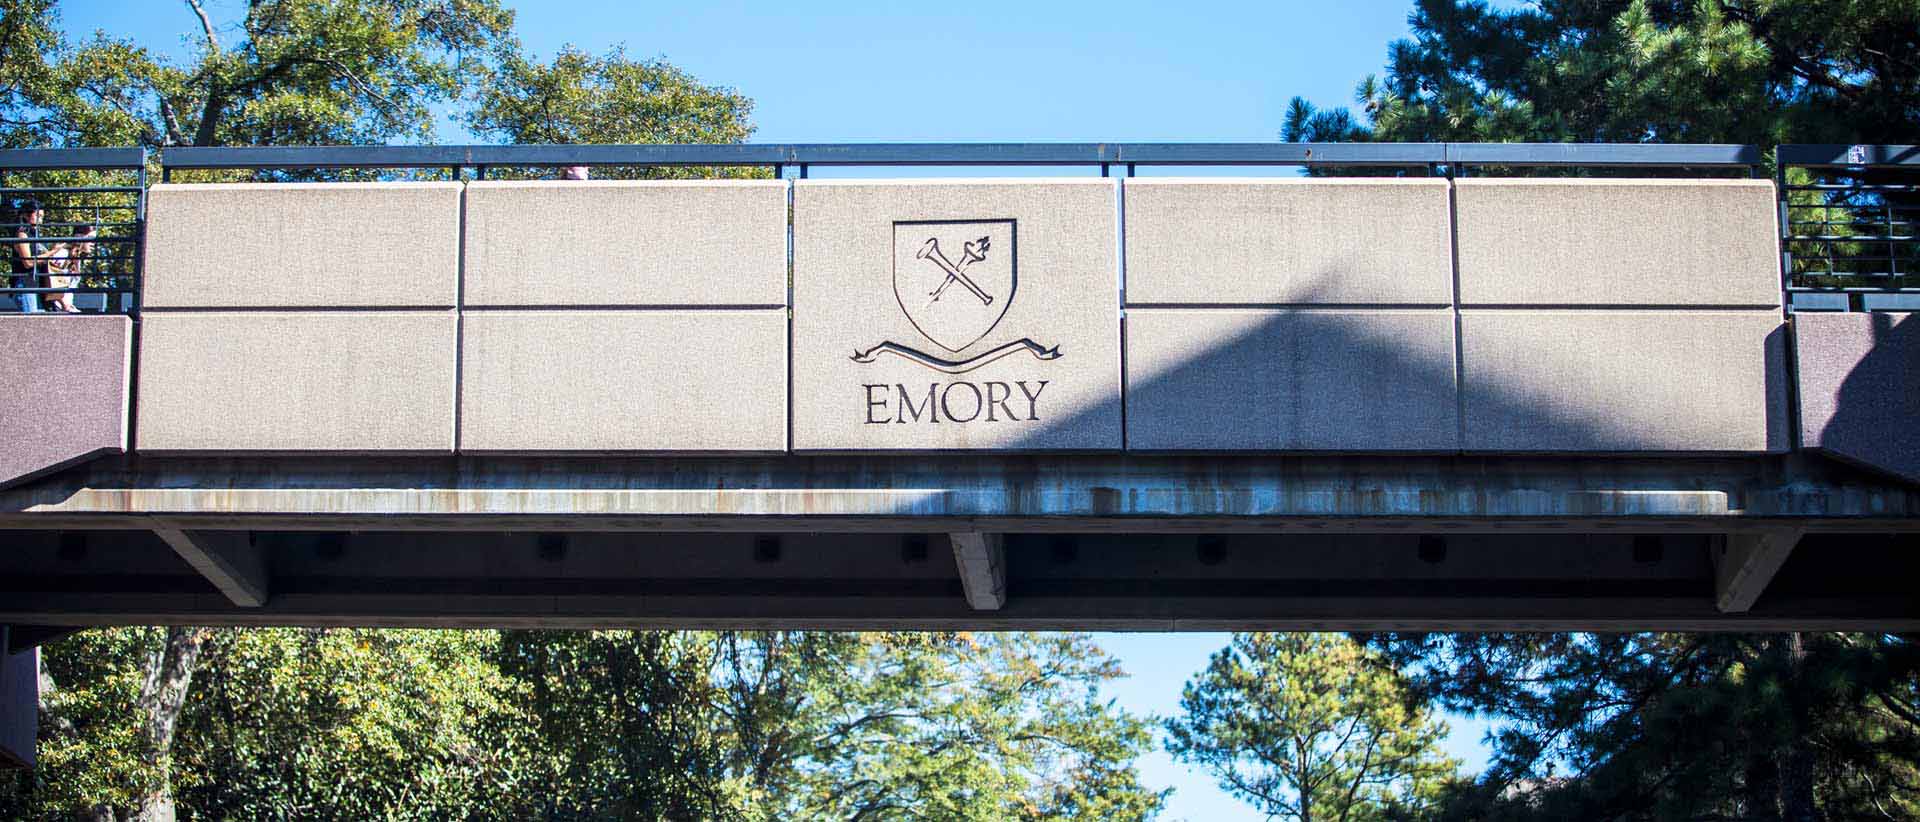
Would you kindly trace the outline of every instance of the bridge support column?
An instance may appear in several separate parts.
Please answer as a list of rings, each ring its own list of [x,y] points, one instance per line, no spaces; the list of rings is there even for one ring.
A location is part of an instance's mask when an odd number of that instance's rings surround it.
[[[11,767],[31,768],[35,764],[39,686],[38,648],[30,648],[17,652],[12,652],[11,629],[0,625],[0,768]]]
[[[1761,532],[1729,534],[1715,550],[1717,608],[1724,613],[1738,613],[1748,611],[1784,563],[1805,532],[1801,529],[1780,529]]]
[[[977,610],[999,610],[1006,604],[1006,569],[1003,535],[978,532],[959,532],[949,534],[968,605]]]
[[[267,568],[263,551],[253,544],[246,532],[193,531],[181,530],[162,520],[154,525],[154,532],[234,604],[243,607],[259,607],[265,605],[270,596]]]

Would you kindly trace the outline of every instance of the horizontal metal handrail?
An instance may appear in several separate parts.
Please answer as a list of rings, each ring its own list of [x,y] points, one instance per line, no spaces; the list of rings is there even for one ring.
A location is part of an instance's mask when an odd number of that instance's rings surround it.
[[[96,305],[80,307],[86,312],[137,313],[141,283],[141,253],[144,230],[147,165],[152,156],[144,147],[117,148],[0,149],[0,172],[27,175],[29,179],[52,172],[92,172],[109,179],[121,177],[119,184],[77,185],[59,177],[29,185],[9,186],[0,181],[0,249],[0,311],[12,312],[25,307],[47,308],[46,298],[56,296],[101,295]],[[18,248],[78,243],[90,245],[92,253],[68,257],[63,271],[52,270],[52,262],[36,263],[30,271],[13,271]],[[25,200],[36,200],[50,219],[33,227],[12,216]],[[91,236],[76,233],[81,226],[92,226],[100,232]],[[133,185],[123,184],[130,171]],[[22,232],[38,232],[39,236],[22,236]],[[93,219],[74,219],[91,213]]]
[[[1914,145],[1787,144],[1776,146],[1776,162],[1783,166],[1838,167],[1861,166],[1920,166],[1920,146]]]
[[[148,159],[148,150],[141,147],[114,147],[110,148],[52,148],[0,149],[0,170],[122,170],[144,168]]]
[[[1908,216],[1920,212],[1920,145],[1787,144],[1776,147],[1777,183],[1781,200],[1780,241],[1783,286],[1791,296],[1825,291],[1845,297],[1838,303],[1823,297],[1819,308],[1872,309],[1865,295],[1920,292],[1920,237],[1911,230],[1916,221]]]
[[[1098,166],[1125,165],[1208,166],[1256,166],[1263,165],[1425,167],[1441,165],[1644,167],[1754,167],[1763,161],[1759,147],[1739,145],[1513,143],[856,143],[844,144],[527,145],[243,147],[175,147],[161,152],[160,165],[167,169],[291,169],[607,166]]]

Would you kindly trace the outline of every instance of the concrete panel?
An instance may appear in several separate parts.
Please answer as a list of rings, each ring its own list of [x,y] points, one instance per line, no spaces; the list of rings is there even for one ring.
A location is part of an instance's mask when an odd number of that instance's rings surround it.
[[[741,311],[471,311],[464,319],[460,450],[465,451],[780,451],[786,447],[787,374],[785,310]]]
[[[813,450],[1016,449],[1025,450],[1087,450],[1120,448],[1120,365],[1114,180],[885,181],[799,181],[795,187],[793,392],[793,446]]]
[[[1798,313],[1793,318],[1802,446],[1892,474],[1909,482],[1920,483],[1920,321],[1914,314]]]
[[[464,304],[470,306],[784,305],[786,301],[787,183],[775,180],[744,181],[527,181],[470,183],[467,191]]]
[[[195,307],[449,307],[454,304],[458,272],[461,183],[369,183],[161,184],[150,188],[145,249],[144,296],[146,308]]]
[[[1451,304],[1452,280],[1448,185],[1445,180],[1197,179],[1127,179],[1124,188],[1128,302],[1133,303],[1242,303]]]
[[[1451,310],[1271,310],[1131,309],[1127,321],[1127,445],[1134,450],[1335,450],[1365,452],[1446,451],[1458,449],[1458,413],[1453,370],[1453,322]]]
[[[1474,451],[1541,452],[1783,452],[1787,447],[1785,401],[1785,350],[1781,316],[1775,311],[1469,310],[1462,311],[1465,450]]]
[[[1461,179],[1456,184],[1461,301],[1467,305],[1777,306],[1780,302],[1776,209],[1772,182],[1761,180],[1645,180]]]
[[[0,422],[10,434],[0,443],[0,486],[20,481],[105,453],[120,453],[126,449],[132,323],[126,316],[33,315],[0,316],[0,387]]]
[[[452,451],[456,321],[453,312],[286,312],[148,313],[143,320],[137,413],[137,447],[142,451],[445,452]]]

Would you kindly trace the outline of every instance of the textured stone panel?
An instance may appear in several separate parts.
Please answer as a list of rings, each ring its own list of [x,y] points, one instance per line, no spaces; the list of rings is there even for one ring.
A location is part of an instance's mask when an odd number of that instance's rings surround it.
[[[787,183],[776,180],[743,181],[527,181],[470,183],[467,191],[464,304],[470,306],[785,305],[786,296]]]
[[[1242,303],[1450,304],[1452,291],[1448,183],[1439,179],[1127,179],[1124,188],[1128,303]]]
[[[139,450],[333,452],[452,451],[456,321],[453,312],[394,312],[280,312],[148,313],[142,322],[136,443]]]
[[[1120,373],[1114,180],[885,181],[799,181],[795,187],[794,248],[793,447],[802,450],[906,450],[933,449],[1093,450],[1120,448]],[[945,265],[966,273],[966,281],[946,276]]]
[[[785,310],[739,311],[475,311],[464,317],[460,450],[465,451],[781,451],[786,447],[787,374]]]
[[[1127,445],[1138,450],[1233,450],[1448,451],[1458,449],[1458,421],[1453,362],[1453,322],[1451,310],[1276,310],[1130,309],[1127,318]]]
[[[1802,446],[1920,483],[1920,320],[1910,313],[1796,313],[1793,320]]]
[[[1456,184],[1461,301],[1466,305],[1777,306],[1781,302],[1774,185],[1765,180],[1649,180],[1461,179]]]
[[[1783,322],[1775,311],[1465,310],[1462,316],[1465,446],[1468,451],[1537,452],[1781,452],[1787,449]]]
[[[162,184],[150,188],[145,249],[144,297],[147,308],[196,307],[452,307],[457,283],[461,183],[350,183]]]
[[[0,422],[10,433],[0,444],[0,487],[104,453],[120,453],[126,449],[132,321],[121,315],[66,316],[38,314],[0,316],[0,387]]]

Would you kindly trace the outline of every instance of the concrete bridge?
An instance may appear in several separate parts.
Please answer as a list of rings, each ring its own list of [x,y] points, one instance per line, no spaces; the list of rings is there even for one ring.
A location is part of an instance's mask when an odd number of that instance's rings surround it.
[[[1915,630],[1920,550],[1920,347],[1910,195],[1919,153],[1911,147],[1780,147],[1777,179],[1756,179],[1761,152],[1743,146],[1104,145],[476,147],[168,150],[151,188],[141,150],[0,151],[13,195],[51,202],[38,249],[85,223],[104,226],[77,299],[93,313],[0,315],[0,417],[11,433],[0,448],[1,753],[31,760],[33,645],[83,626],[128,624],[905,628],[1623,630]],[[772,167],[771,179],[501,180],[503,169],[565,165]],[[1058,166],[1052,178],[813,179],[813,167],[930,165]],[[1157,176],[1192,166],[1305,166],[1324,175]],[[354,168],[389,170],[382,182],[293,182]],[[54,169],[106,174],[91,187],[31,176]],[[7,295],[58,292],[45,282],[13,281]]]
[[[1803,310],[1900,306],[1901,289],[1798,289],[1783,258],[1783,180],[1753,179],[1761,152],[1742,146],[1110,145],[652,146],[168,150],[165,182],[141,189],[130,313],[0,316],[10,437],[0,452],[0,617],[16,650],[77,626],[126,624],[1183,629],[1912,629],[1920,625],[1911,579],[1920,555],[1920,327],[1899,312]],[[772,166],[778,179],[501,180],[504,167]],[[810,168],[924,164],[1059,166],[1058,177],[818,180]],[[1782,156],[1808,168],[1913,169],[1906,147],[1784,147]],[[146,156],[0,151],[0,168],[138,166]],[[437,180],[290,182],[305,169],[452,169]],[[1292,165],[1368,176],[1158,176],[1187,165]],[[270,182],[184,182],[237,169],[275,169]],[[1536,167],[1581,168],[1587,176],[1520,176]]]

